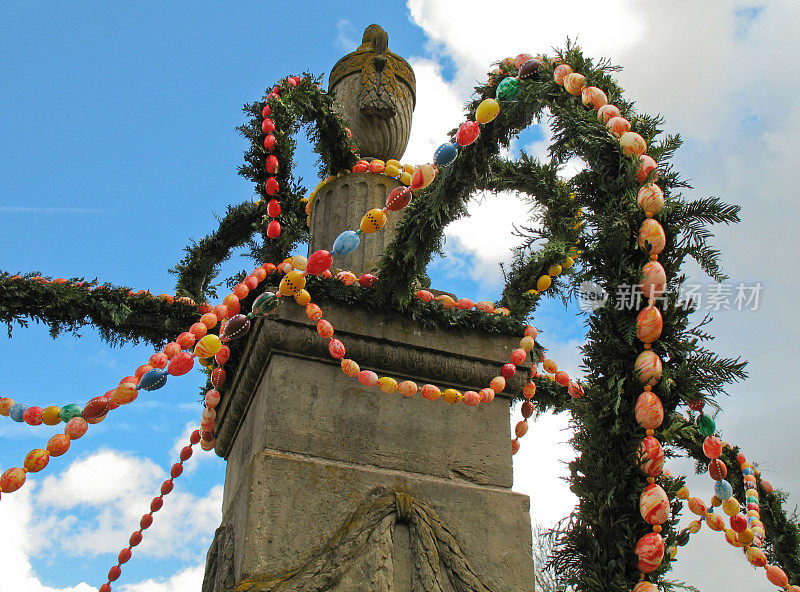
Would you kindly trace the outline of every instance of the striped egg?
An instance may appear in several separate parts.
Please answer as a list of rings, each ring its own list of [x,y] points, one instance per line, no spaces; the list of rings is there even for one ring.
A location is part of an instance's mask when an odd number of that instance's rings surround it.
[[[651,392],[647,391],[641,393],[636,402],[635,409],[635,415],[637,423],[644,429],[656,429],[662,424],[664,416],[663,406],[658,396]]]
[[[644,343],[652,343],[660,337],[663,327],[663,319],[660,310],[654,306],[647,306],[637,315],[637,338]]]
[[[639,206],[644,212],[648,212],[652,214],[656,214],[661,210],[665,203],[664,192],[659,186],[654,183],[650,183],[642,186],[637,193],[637,202]]]
[[[656,484],[650,484],[645,488],[640,497],[639,507],[643,519],[651,525],[662,524],[668,519],[670,508],[669,500],[666,493],[662,487]]]
[[[665,453],[659,441],[655,438],[651,436],[646,436],[642,441],[638,450],[638,457],[641,468],[643,472],[652,477],[656,477],[662,473],[665,460]]]
[[[650,261],[642,267],[642,280],[639,286],[646,299],[657,298],[663,294],[666,288],[666,281],[667,283],[666,273],[662,265],[656,261]]]

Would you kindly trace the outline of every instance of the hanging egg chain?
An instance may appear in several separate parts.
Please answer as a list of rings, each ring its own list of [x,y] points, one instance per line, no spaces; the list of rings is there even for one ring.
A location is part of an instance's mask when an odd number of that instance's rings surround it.
[[[800,592],[800,586],[790,586],[786,574],[783,569],[778,566],[768,564],[768,559],[765,553],[750,535],[754,532],[760,530],[763,534],[764,527],[756,517],[749,518],[743,529],[737,530],[741,526],[740,521],[735,519],[739,514],[738,505],[726,505],[725,501],[732,499],[721,501],[716,494],[712,498],[709,509],[700,497],[691,497],[688,489],[685,485],[677,493],[678,498],[688,500],[689,510],[700,517],[694,521],[678,535],[677,544],[683,546],[689,542],[689,535],[698,532],[703,521],[707,522],[709,528],[714,531],[723,532],[726,540],[731,546],[742,548],[747,559],[753,566],[765,568],[767,579],[772,583],[782,588],[788,592]],[[723,510],[731,519],[731,527],[727,528],[723,517],[714,512],[713,508],[721,505]],[[673,559],[677,553],[677,548],[671,546],[670,554]],[[745,534],[749,527],[753,530],[750,534]],[[740,454],[736,457],[744,459],[744,455]],[[741,465],[749,464],[744,460]]]
[[[635,361],[635,370],[643,386],[643,391],[635,405],[636,422],[646,431],[639,448],[642,469],[647,476],[647,484],[640,495],[640,508],[647,506],[652,511],[642,512],[643,519],[652,526],[652,532],[641,537],[635,546],[642,582],[634,590],[640,592],[656,589],[654,585],[644,580],[646,574],[657,570],[663,561],[665,550],[665,541],[660,532],[669,515],[669,500],[663,488],[654,481],[663,471],[665,455],[661,444],[653,432],[662,425],[664,412],[662,402],[651,390],[660,380],[662,372],[662,360],[652,349],[652,344],[660,337],[663,326],[663,317],[656,305],[656,298],[665,292],[666,276],[663,266],[656,260],[665,247],[666,239],[664,229],[654,218],[664,204],[664,192],[654,183],[646,183],[657,166],[654,159],[646,154],[648,146],[643,136],[631,131],[631,123],[622,116],[619,108],[609,103],[606,93],[598,87],[586,85],[586,76],[575,72],[568,64],[560,63],[553,70],[553,80],[573,96],[580,96],[584,105],[597,111],[597,117],[618,141],[624,155],[639,160],[637,178],[642,185],[637,194],[637,202],[647,217],[638,232],[638,245],[650,256],[642,271],[642,291],[648,299],[648,305],[639,312],[636,320],[637,336],[645,348]],[[523,71],[531,59],[519,66],[521,79]],[[538,280],[549,286],[549,277],[543,276]]]
[[[183,463],[189,459],[193,453],[192,447],[200,441],[200,432],[195,429],[190,436],[190,444],[181,449],[178,463],[173,464],[170,470],[170,478],[163,482],[160,489],[160,494],[151,501],[149,513],[143,515],[140,521],[140,528],[132,533],[129,540],[129,546],[120,551],[118,557],[118,563],[109,570],[106,583],[99,587],[99,592],[111,592],[112,588],[111,583],[117,580],[121,575],[121,566],[129,561],[132,555],[132,549],[140,544],[143,538],[142,533],[153,524],[153,514],[163,507],[163,497],[167,495],[174,489],[174,479],[178,478],[183,472]]]
[[[218,361],[227,358],[229,351],[221,342],[231,338],[233,332],[242,328],[246,322],[249,330],[249,319],[244,315],[238,314],[240,310],[239,297],[234,292],[223,299],[223,303],[212,308],[206,306],[199,322],[193,324],[187,332],[182,333],[172,342],[151,356],[147,364],[139,366],[133,375],[125,377],[120,381],[119,385],[102,396],[90,399],[83,408],[75,403],[60,407],[53,406],[44,409],[28,407],[22,411],[23,419],[26,412],[31,420],[50,425],[65,422],[65,433],[52,436],[44,449],[32,449],[26,456],[22,467],[12,467],[0,474],[0,494],[15,492],[23,486],[28,472],[39,472],[47,466],[51,457],[61,456],[69,450],[71,441],[82,437],[88,429],[89,424],[100,423],[110,411],[136,400],[140,390],[153,391],[165,385],[169,375],[178,376],[188,373],[193,367],[195,356],[201,359],[213,357]],[[264,267],[257,267],[234,291],[244,296],[268,276]],[[215,388],[219,388],[225,381],[225,371],[220,367],[213,370],[211,380]],[[13,400],[4,397],[0,402],[0,413],[16,407],[15,415],[20,411]],[[221,338],[207,331],[226,319]],[[209,446],[203,439],[203,446]]]

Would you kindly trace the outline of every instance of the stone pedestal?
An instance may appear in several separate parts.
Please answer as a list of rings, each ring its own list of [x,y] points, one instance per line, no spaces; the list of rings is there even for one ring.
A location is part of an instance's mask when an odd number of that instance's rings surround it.
[[[301,308],[286,301],[273,318],[256,320],[241,364],[218,407],[216,452],[228,460],[223,506],[223,521],[209,555],[204,592],[238,590],[411,592],[528,592],[534,589],[528,497],[511,492],[512,472],[509,432],[509,399],[500,393],[491,404],[472,407],[384,393],[345,376]],[[323,310],[347,348],[347,356],[379,374],[466,390],[484,387],[516,346],[516,341],[473,332],[426,331],[395,314],[378,315],[326,305]],[[521,389],[522,368],[508,388]]]
[[[336,237],[346,229],[357,230],[365,213],[371,209],[385,207],[388,193],[401,185],[399,181],[383,175],[370,173],[350,173],[334,179],[322,187],[317,194],[311,216],[311,239],[309,245],[309,254],[320,249],[330,250]],[[387,222],[383,229],[375,233],[361,235],[361,245],[352,253],[344,256],[337,255],[334,262],[338,268],[352,271],[358,275],[372,271],[380,260],[387,245],[393,240],[395,227],[404,214],[400,212],[389,212]]]

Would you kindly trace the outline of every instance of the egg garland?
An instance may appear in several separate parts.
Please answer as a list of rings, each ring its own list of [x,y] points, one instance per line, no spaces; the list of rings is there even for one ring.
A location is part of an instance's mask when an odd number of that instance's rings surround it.
[[[200,442],[200,432],[196,430],[191,433],[188,445],[183,447],[179,454],[179,462],[172,465],[169,478],[162,483],[160,489],[160,494],[151,501],[149,512],[143,515],[140,521],[140,528],[132,533],[129,539],[129,544],[119,552],[117,564],[111,567],[107,575],[107,582],[100,586],[99,592],[111,592],[112,588],[111,583],[120,578],[122,571],[122,566],[131,559],[133,548],[139,545],[143,538],[143,532],[153,524],[153,514],[159,511],[163,506],[165,496],[172,492],[175,480],[183,473],[185,462],[193,455],[193,446]]]

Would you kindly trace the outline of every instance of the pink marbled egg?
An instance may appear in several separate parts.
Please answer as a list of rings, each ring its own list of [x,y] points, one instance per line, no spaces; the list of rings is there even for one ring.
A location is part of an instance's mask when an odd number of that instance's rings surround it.
[[[611,118],[607,121],[606,126],[611,133],[618,137],[631,130],[631,126],[630,122],[626,119],[620,116]]]
[[[659,309],[655,306],[648,306],[641,310],[637,317],[637,338],[644,343],[653,343],[660,337],[663,327],[663,318]]]
[[[553,76],[555,82],[559,85],[563,86],[565,82],[566,77],[574,72],[573,68],[567,64],[559,64],[554,70]]]
[[[641,468],[646,474],[653,477],[657,477],[662,472],[665,460],[665,454],[663,448],[658,440],[651,436],[646,436],[642,441],[638,450],[638,455]]]
[[[599,109],[608,103],[608,99],[606,93],[601,89],[595,86],[590,86],[583,89],[581,93],[581,96],[583,104],[597,110]]]
[[[607,124],[609,120],[615,117],[621,117],[621,112],[618,107],[612,104],[605,104],[598,109],[597,114],[598,118],[603,124]]]
[[[641,135],[635,132],[627,131],[620,136],[620,145],[623,151],[623,154],[628,157],[641,156],[647,151],[647,143]]]
[[[463,393],[464,399],[464,403],[469,406],[473,406],[478,405],[481,401],[481,396],[478,392],[472,391],[467,391]]]
[[[433,400],[440,398],[442,393],[440,389],[434,385],[427,384],[422,387],[421,392],[422,396],[426,399]]]
[[[665,201],[663,190],[657,185],[651,182],[650,184],[644,185],[639,189],[637,196],[637,202],[639,206],[644,212],[648,212],[654,214],[658,213],[664,205]]]
[[[666,243],[666,238],[664,230],[660,223],[653,219],[646,219],[640,228],[638,239],[638,244],[642,249],[651,254],[658,254],[662,252]]]
[[[358,373],[357,377],[360,383],[364,385],[364,386],[373,387],[378,384],[378,377],[376,373],[372,371],[366,370],[362,370]]]
[[[663,294],[666,288],[666,284],[667,280],[665,271],[662,265],[656,261],[650,261],[642,267],[642,280],[640,288],[646,299],[657,298]]]
[[[635,552],[639,559],[638,566],[639,570],[643,572],[648,573],[655,571],[660,565],[663,559],[665,551],[665,543],[663,537],[657,533],[653,532],[645,535],[638,541],[635,547]]]
[[[638,398],[635,405],[635,415],[637,423],[644,429],[656,429],[662,424],[664,416],[663,406],[658,396],[649,391],[644,391]]]
[[[533,58],[532,54],[526,53],[520,53],[514,58],[514,62],[515,68],[519,69],[525,62]]]
[[[481,397],[481,403],[489,403],[494,400],[495,395],[495,391],[491,388],[483,388],[479,393]]]
[[[651,350],[645,350],[640,353],[635,362],[634,370],[640,381],[644,385],[652,386],[658,383],[661,378],[663,370],[663,365],[659,356]]]
[[[651,525],[662,524],[668,519],[670,510],[670,504],[666,493],[663,488],[656,484],[650,484],[644,490],[640,496],[640,512],[644,520]]]

